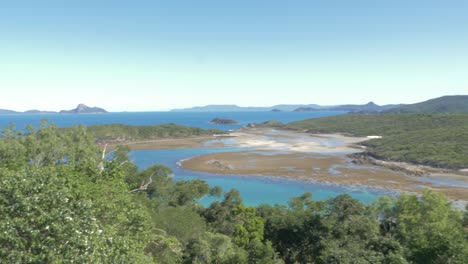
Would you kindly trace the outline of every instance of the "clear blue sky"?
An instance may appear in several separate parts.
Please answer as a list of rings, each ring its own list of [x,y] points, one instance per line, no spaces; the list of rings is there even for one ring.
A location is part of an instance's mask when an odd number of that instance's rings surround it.
[[[379,104],[394,103],[410,103],[449,94],[468,94],[468,1],[400,0],[385,1],[333,0],[283,1],[238,0],[234,1],[204,0],[179,1],[135,0],[130,1],[108,0],[53,1],[49,0],[3,1],[0,8],[0,108],[23,110],[34,108],[52,110],[69,109],[79,103],[100,106],[113,111],[161,110],[207,104],[270,105],[282,103],[316,103],[326,105],[349,103],[365,103],[371,100]]]

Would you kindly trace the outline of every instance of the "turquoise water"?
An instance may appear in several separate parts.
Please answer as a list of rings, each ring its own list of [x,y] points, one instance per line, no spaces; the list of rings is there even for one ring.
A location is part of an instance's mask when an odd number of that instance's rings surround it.
[[[195,156],[204,154],[221,152],[238,151],[243,149],[237,148],[197,148],[193,149],[161,150],[138,150],[131,153],[132,160],[138,165],[141,170],[155,164],[162,164],[171,168],[175,173],[174,180],[202,179],[206,181],[212,186],[221,186],[225,192],[235,187],[240,192],[245,204],[253,206],[261,204],[286,204],[289,199],[300,195],[306,192],[312,192],[314,200],[322,200],[330,198],[342,193],[348,193],[355,198],[363,202],[368,203],[374,200],[379,196],[383,194],[393,194],[382,190],[359,187],[347,187],[292,180],[276,177],[254,176],[224,175],[219,175],[202,172],[197,172],[186,170],[177,165],[179,161],[185,159]],[[214,199],[210,197],[206,197],[200,201],[204,205],[209,205]]]
[[[142,169],[154,164],[162,164],[174,169],[174,180],[189,179],[204,179],[212,186],[218,185],[226,191],[236,187],[241,193],[242,197],[247,205],[256,205],[264,203],[271,204],[286,204],[289,198],[301,195],[305,192],[312,192],[315,199],[320,200],[329,198],[345,192],[362,201],[368,203],[385,192],[361,187],[343,187],[284,179],[276,177],[264,177],[229,175],[218,175],[184,170],[176,164],[180,160],[200,155],[216,152],[237,151],[242,150],[237,148],[200,148],[196,149],[154,150],[141,150],[132,152],[131,155],[136,164]],[[244,126],[252,122],[258,123],[270,120],[277,120],[285,123],[304,119],[343,114],[345,112],[325,111],[323,112],[219,112],[197,113],[163,112],[122,113],[69,115],[59,114],[26,114],[0,115],[0,128],[15,122],[17,129],[23,129],[26,125],[31,124],[38,126],[41,119],[46,119],[60,127],[64,127],[82,124],[87,125],[116,123],[134,125],[149,125],[165,123],[172,123],[203,128],[236,129]],[[236,119],[240,124],[232,125],[220,125],[210,124],[209,121],[215,117]],[[208,196],[200,201],[206,206],[214,200]]]

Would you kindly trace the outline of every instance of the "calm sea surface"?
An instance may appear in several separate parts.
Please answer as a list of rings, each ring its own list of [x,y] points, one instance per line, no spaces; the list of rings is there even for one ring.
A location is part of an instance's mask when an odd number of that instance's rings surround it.
[[[209,112],[197,113],[175,112],[142,112],[120,113],[96,114],[26,114],[0,115],[0,127],[2,128],[14,123],[18,129],[24,129],[26,125],[31,124],[38,126],[42,119],[46,119],[60,127],[64,127],[82,124],[84,125],[107,124],[152,125],[156,124],[171,123],[203,128],[215,128],[227,130],[240,128],[252,122],[263,122],[271,120],[275,120],[283,122],[289,122],[318,117],[336,115],[344,113],[340,111],[322,111],[320,112]],[[236,120],[240,124],[230,125],[218,125],[208,123],[214,118],[227,118]]]
[[[215,149],[211,148],[199,148],[195,149],[155,150],[138,150],[131,153],[132,160],[142,169],[155,164],[163,164],[173,169],[175,180],[190,179],[204,179],[212,186],[219,185],[226,191],[235,188],[240,191],[245,204],[250,205],[256,205],[264,203],[271,204],[286,204],[289,198],[298,196],[305,192],[312,192],[314,198],[318,200],[330,198],[341,193],[348,193],[361,201],[368,203],[386,192],[381,190],[369,189],[361,187],[344,187],[283,179],[276,177],[265,177],[230,175],[219,175],[189,171],[181,168],[177,165],[180,160],[204,154],[216,152],[236,151],[240,149],[230,148]],[[24,129],[26,125],[31,124],[38,126],[42,119],[46,119],[60,127],[64,127],[82,124],[87,125],[119,123],[133,125],[149,125],[167,123],[172,123],[203,128],[234,129],[240,128],[252,122],[264,122],[270,120],[277,120],[283,122],[289,122],[311,118],[341,114],[344,112],[328,111],[322,112],[218,112],[198,113],[162,112],[120,113],[67,115],[55,114],[26,114],[0,115],[0,127],[5,127],[14,123],[18,129]],[[235,125],[221,125],[209,124],[210,120],[217,117],[234,119],[240,123]],[[210,198],[203,198],[202,203],[207,205],[214,200]]]

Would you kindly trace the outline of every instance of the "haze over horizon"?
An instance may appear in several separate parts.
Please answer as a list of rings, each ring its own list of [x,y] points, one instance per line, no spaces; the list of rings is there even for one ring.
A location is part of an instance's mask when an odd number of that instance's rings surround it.
[[[241,106],[272,106],[278,104],[318,104],[322,105],[363,104],[372,101],[378,104],[414,103],[445,95],[468,94],[468,2],[464,1],[395,1],[263,1],[161,1],[138,0],[134,1],[86,0],[75,2],[52,0],[38,1],[18,1],[3,3],[0,12],[0,86],[2,90],[0,108],[20,111],[35,109],[56,111],[75,107],[79,103],[101,107],[111,111],[152,111],[215,104],[235,104]]]

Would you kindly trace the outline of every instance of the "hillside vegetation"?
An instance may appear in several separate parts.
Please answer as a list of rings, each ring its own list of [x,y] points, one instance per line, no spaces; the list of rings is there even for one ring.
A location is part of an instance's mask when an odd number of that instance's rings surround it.
[[[363,204],[346,194],[324,201],[314,201],[310,193],[291,199],[288,205],[250,207],[244,204],[238,190],[226,191],[221,199],[205,208],[198,203],[199,199],[208,195],[219,196],[223,191],[218,187],[211,187],[202,180],[180,181],[174,182],[169,168],[157,164],[141,171],[129,159],[126,148],[117,148],[112,159],[104,159],[91,134],[82,126],[63,130],[51,125],[26,134],[9,127],[2,134],[0,144],[0,263],[93,263],[244,264],[318,263],[427,264],[449,263],[465,264],[468,257],[468,211],[462,212],[454,210],[445,197],[426,189],[421,197],[403,194],[397,200],[383,196],[370,206]]]
[[[346,133],[357,136],[380,135],[384,138],[368,140],[362,144],[368,147],[368,154],[383,159],[415,163],[439,167],[458,169],[468,167],[468,114],[352,114],[306,120],[287,124],[285,127],[297,130],[304,130],[316,133]]]
[[[147,140],[169,138],[177,138],[199,136],[206,136],[225,133],[224,131],[215,129],[204,129],[173,124],[166,124],[146,126],[134,126],[118,124],[110,124],[106,125],[94,125],[87,128],[88,132],[94,136],[98,142],[117,142],[141,140]]]
[[[393,113],[456,113],[463,112],[468,113],[468,95],[459,95],[457,96],[445,96],[428,100],[423,102],[413,104],[405,105],[387,110],[384,112]]]

